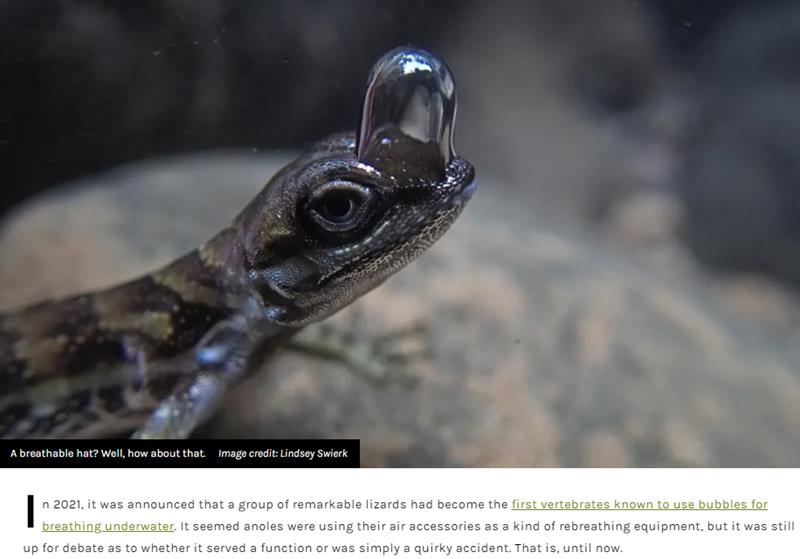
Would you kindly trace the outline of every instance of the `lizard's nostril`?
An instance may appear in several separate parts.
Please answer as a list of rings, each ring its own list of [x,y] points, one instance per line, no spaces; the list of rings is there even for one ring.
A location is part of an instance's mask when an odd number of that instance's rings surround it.
[[[456,109],[456,90],[453,76],[443,61],[428,52],[412,47],[402,47],[389,52],[376,63],[371,72],[363,104],[357,147],[358,158],[363,161],[392,156],[392,144],[409,138],[421,142],[420,149],[434,149],[445,165],[455,156],[453,145],[453,131]]]

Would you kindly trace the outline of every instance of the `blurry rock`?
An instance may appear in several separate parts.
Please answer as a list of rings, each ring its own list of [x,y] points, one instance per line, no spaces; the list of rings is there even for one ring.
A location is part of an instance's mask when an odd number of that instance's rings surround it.
[[[375,388],[338,367],[288,353],[232,393],[222,412],[201,433],[210,436],[301,437],[356,437],[362,440],[363,464],[369,466],[527,466],[542,465],[797,466],[800,459],[800,344],[729,306],[704,278],[691,271],[652,269],[600,241],[577,238],[538,224],[507,190],[484,176],[478,194],[454,227],[432,250],[359,302],[361,336],[426,319],[436,356],[416,366],[421,383],[413,390]],[[177,159],[145,162],[78,184],[19,210],[0,230],[0,306],[7,308],[37,297],[111,283],[144,272],[202,241],[228,220],[276,169],[278,160],[264,156],[210,153]],[[352,308],[330,319],[338,325],[349,325]]]
[[[665,243],[675,238],[675,234],[680,223],[682,209],[677,201],[664,192],[638,192],[625,199],[617,202],[613,207],[611,215],[611,224],[613,228],[613,236],[622,242],[631,245],[639,243],[649,245]]]
[[[718,282],[717,286],[730,307],[750,320],[760,322],[767,326],[771,326],[775,330],[777,335],[785,337],[793,337],[800,347],[800,296],[789,288],[760,276],[735,276]]]
[[[644,259],[650,265],[673,275],[677,273],[686,273],[696,268],[696,264],[688,250],[678,237],[678,233],[683,221],[683,206],[675,195],[664,190],[639,190],[618,199],[610,207],[606,218],[609,238],[615,241],[633,257]]]

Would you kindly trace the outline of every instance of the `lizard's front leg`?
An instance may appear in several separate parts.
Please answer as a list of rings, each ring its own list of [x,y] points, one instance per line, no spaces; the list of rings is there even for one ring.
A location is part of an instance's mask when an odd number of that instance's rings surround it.
[[[238,322],[223,322],[214,327],[197,346],[194,353],[196,366],[191,375],[177,385],[170,396],[159,403],[144,425],[134,433],[133,438],[150,439],[180,439],[188,437],[192,431],[212,415],[220,404],[229,386],[244,374],[248,355],[252,347],[251,339]]]
[[[132,438],[149,439],[180,439],[187,438],[194,429],[210,417],[219,404],[229,384],[214,373],[201,373],[191,380],[181,384],[178,390],[159,404],[142,427],[133,434]]]

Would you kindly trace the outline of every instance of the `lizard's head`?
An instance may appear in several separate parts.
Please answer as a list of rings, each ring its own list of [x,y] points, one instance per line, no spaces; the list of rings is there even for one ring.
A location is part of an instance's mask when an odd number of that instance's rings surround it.
[[[341,134],[318,143],[312,150],[280,171],[240,216],[249,283],[261,294],[271,321],[290,326],[301,326],[332,314],[375,286],[419,255],[449,228],[474,191],[474,168],[454,153],[452,139],[456,107],[456,94],[453,76],[441,60],[419,49],[405,48],[393,50],[378,61],[369,77],[358,134]]]

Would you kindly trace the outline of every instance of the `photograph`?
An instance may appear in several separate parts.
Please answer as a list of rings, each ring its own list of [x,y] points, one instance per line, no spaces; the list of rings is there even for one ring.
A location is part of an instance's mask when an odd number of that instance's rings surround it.
[[[0,439],[358,440],[361,468],[798,468],[800,458],[800,5],[786,0],[679,1],[675,0],[386,1],[0,0]]]

